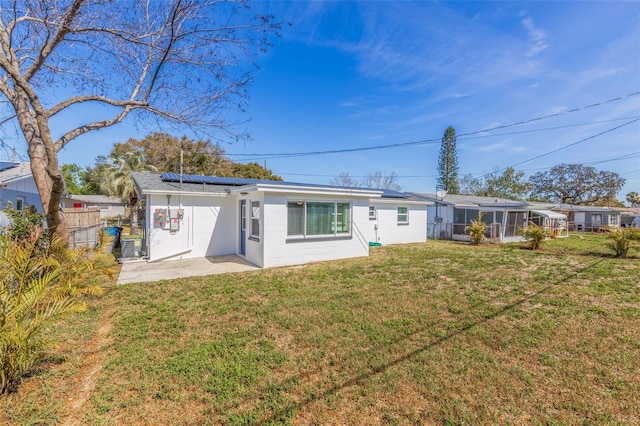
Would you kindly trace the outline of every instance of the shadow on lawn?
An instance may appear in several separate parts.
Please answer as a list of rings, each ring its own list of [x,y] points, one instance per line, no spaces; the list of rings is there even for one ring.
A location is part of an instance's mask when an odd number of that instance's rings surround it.
[[[432,342],[380,366],[370,368],[369,372],[361,374],[342,383],[334,386],[324,391],[313,395],[297,403],[288,405],[274,412],[272,416],[264,420],[275,420],[299,410],[317,401],[333,396],[341,390],[355,385],[385,371],[443,343],[448,341],[472,329],[477,326],[496,318],[542,294],[552,287],[563,283],[573,278],[577,277],[583,272],[591,268],[604,261],[600,259],[563,277],[559,277],[553,282],[541,289],[535,292],[525,296],[515,302],[505,306],[493,313],[486,315],[482,318],[448,334],[439,338]],[[396,340],[391,343],[394,344],[413,336],[428,331],[427,329],[421,329]]]

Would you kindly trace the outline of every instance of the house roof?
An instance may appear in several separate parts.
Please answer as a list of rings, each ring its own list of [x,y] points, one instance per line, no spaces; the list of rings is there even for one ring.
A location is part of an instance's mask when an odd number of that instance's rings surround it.
[[[106,204],[122,204],[122,205],[126,204],[119,197],[100,195],[70,195],[66,198],[73,200],[75,200],[87,203]]]
[[[588,212],[605,213],[620,213],[619,210],[611,207],[589,206],[576,205],[566,204],[557,204],[553,209],[553,210],[565,212],[568,211]]]
[[[567,216],[564,214],[559,212],[548,210],[529,210],[532,212],[542,216],[545,216],[551,219],[562,219],[566,220]]]
[[[630,217],[636,217],[640,216],[640,208],[636,208],[630,207],[632,208],[615,208],[613,209],[619,212],[620,212],[621,216]]]
[[[524,201],[511,200],[502,198],[452,194],[448,194],[443,197],[439,197],[435,194],[429,193],[409,193],[413,195],[424,199],[442,204],[451,205],[458,207],[525,207],[528,203]]]
[[[353,195],[420,201],[425,201],[403,192],[371,188],[351,187],[267,180],[227,177],[192,175],[181,175],[174,173],[158,173],[132,172],[133,179],[142,194],[157,193],[170,193],[185,192],[205,194],[220,194],[250,190],[280,190],[284,191],[323,190],[334,192],[347,192]]]
[[[0,162],[0,183],[9,182],[18,179],[31,176],[32,174],[29,162]]]

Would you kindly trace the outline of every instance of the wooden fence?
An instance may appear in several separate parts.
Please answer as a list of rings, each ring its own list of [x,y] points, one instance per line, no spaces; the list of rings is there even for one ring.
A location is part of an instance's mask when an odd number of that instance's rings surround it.
[[[69,241],[70,247],[74,249],[82,247],[96,247],[100,242],[101,224],[99,207],[89,207],[85,209],[65,208],[63,210],[68,223],[70,236]]]

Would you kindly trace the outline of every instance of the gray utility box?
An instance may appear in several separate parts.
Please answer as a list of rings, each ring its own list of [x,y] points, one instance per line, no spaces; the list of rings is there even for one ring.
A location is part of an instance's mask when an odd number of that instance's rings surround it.
[[[124,258],[132,258],[141,256],[142,244],[142,239],[138,238],[134,239],[121,239],[121,256]]]

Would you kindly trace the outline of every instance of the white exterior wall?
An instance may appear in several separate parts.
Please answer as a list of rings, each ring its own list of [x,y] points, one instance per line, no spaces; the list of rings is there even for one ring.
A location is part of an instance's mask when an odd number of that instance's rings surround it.
[[[263,206],[263,228],[264,232],[261,238],[264,242],[264,262],[260,265],[265,267],[290,265],[329,260],[367,256],[369,252],[369,238],[368,199],[339,196],[335,196],[304,194],[266,194]],[[287,238],[287,201],[350,202],[352,219],[351,238],[309,238],[297,240]],[[254,263],[258,264],[248,256],[246,258]]]
[[[147,195],[147,240],[149,261],[162,259],[173,260],[233,254],[237,253],[237,245],[239,229],[239,221],[235,216],[237,198],[226,195],[201,196],[181,195],[181,201],[174,195],[168,204],[166,195]],[[155,228],[153,221],[155,208],[176,210],[180,208],[184,208],[184,216],[180,222],[180,230],[173,232],[168,229]]]
[[[42,206],[38,191],[32,176],[26,176],[28,177],[19,178],[5,183],[5,187],[0,188],[0,209],[4,208],[4,204],[11,202],[15,209],[18,197],[24,199],[25,206],[32,205],[36,207],[38,211],[42,211]]]
[[[437,208],[435,202],[433,205],[429,205],[427,208],[428,217],[428,221],[432,223],[434,222],[436,217],[442,217],[442,223],[453,223],[453,206],[448,206],[438,205]]]
[[[34,178],[31,176],[22,178],[18,178],[12,181],[5,182],[7,189],[12,189],[16,191],[35,194],[38,194],[37,186],[36,186]]]
[[[370,237],[371,241],[378,242],[382,244],[396,244],[420,242],[426,242],[427,218],[427,205],[418,205],[378,203],[372,201],[370,204],[376,208],[376,220],[369,219]],[[408,224],[398,224],[397,219],[397,207],[408,207]]]

